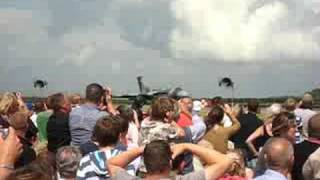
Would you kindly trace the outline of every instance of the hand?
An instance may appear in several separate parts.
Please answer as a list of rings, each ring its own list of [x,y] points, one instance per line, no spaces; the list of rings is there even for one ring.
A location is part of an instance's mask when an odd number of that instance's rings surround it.
[[[177,136],[180,137],[184,137],[185,136],[185,132],[183,128],[181,128],[174,120],[173,122],[172,120],[171,125],[176,128]]]
[[[178,156],[186,151],[186,146],[183,142],[182,144],[178,144],[171,146],[172,155],[172,159],[174,159]]]
[[[225,113],[228,115],[234,115],[234,113],[231,107],[227,104],[225,104],[223,108]]]
[[[18,99],[22,99],[22,93],[20,92],[16,92],[15,94],[17,98]]]
[[[107,100],[110,100],[112,97],[112,89],[109,87],[107,87],[105,88],[106,92],[106,96]]]
[[[4,141],[1,136],[0,139],[0,164],[14,164],[16,160],[22,152],[22,145],[19,140],[16,134],[14,129],[10,127],[8,136]]]

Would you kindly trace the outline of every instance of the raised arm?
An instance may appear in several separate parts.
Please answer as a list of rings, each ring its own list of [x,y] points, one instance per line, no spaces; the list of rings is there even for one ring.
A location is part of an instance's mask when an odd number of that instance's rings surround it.
[[[228,132],[229,136],[231,136],[237,132],[240,128],[241,127],[240,123],[237,118],[234,111],[232,111],[231,107],[229,105],[225,105],[224,108],[225,113],[229,116],[232,122],[232,126],[230,127],[225,128]]]
[[[263,125],[258,128],[247,138],[246,143],[247,144],[249,148],[255,156],[258,156],[258,151],[253,144],[254,141],[258,138],[264,135],[264,129],[263,131],[264,125]]]
[[[7,178],[14,169],[14,164],[19,155],[21,154],[22,150],[22,145],[19,141],[14,130],[15,129],[10,128],[8,137],[4,140],[3,140],[1,136],[0,141],[0,180],[4,180],[7,179]]]
[[[111,175],[112,176],[116,175],[117,171],[126,167],[134,160],[138,157],[143,153],[144,147],[140,147],[138,148],[134,148],[128,151],[124,152],[119,155],[112,158],[107,161],[109,171]]]
[[[192,140],[194,143],[198,143],[205,134],[206,130],[206,126],[203,119],[199,116],[194,116],[192,117],[193,125],[190,126],[190,128],[192,135]]]
[[[184,144],[179,144],[172,146],[173,158],[173,159],[183,152],[188,151],[197,156],[206,164],[206,168],[204,169],[205,173],[206,179],[214,180],[218,179],[226,173],[226,172],[232,164],[233,160],[225,155],[218,152],[214,150],[206,148],[197,145],[182,143]]]

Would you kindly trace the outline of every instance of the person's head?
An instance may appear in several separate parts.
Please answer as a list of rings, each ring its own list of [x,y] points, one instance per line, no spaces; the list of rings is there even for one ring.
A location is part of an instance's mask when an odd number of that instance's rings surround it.
[[[223,102],[223,100],[221,96],[217,96],[211,99],[211,106],[221,105],[225,104]]]
[[[100,147],[103,147],[112,146],[116,145],[119,140],[120,136],[121,129],[120,122],[113,116],[104,116],[97,121],[93,131],[93,136],[95,141],[97,141]]]
[[[200,112],[201,111],[203,107],[201,101],[196,100],[194,101],[193,102],[193,106],[192,110],[195,112]]]
[[[54,112],[69,112],[71,111],[71,107],[69,101],[64,94],[60,93],[57,93],[50,96],[50,102],[49,102],[51,109],[53,109]]]
[[[19,111],[13,114],[9,117],[9,122],[10,126],[14,128],[19,135],[23,135],[23,133],[25,133],[27,131],[28,127],[28,115],[24,112]]]
[[[119,112],[119,116],[121,116],[121,117],[129,122],[134,122],[134,113],[133,109],[129,107],[124,105],[119,105],[121,106],[118,106],[116,110]]]
[[[45,105],[43,101],[41,100],[36,100],[33,104],[33,111],[36,113],[42,112],[46,110],[45,107]]]
[[[75,106],[80,104],[81,102],[81,95],[79,94],[74,94],[70,96],[70,101],[72,106]]]
[[[174,99],[180,103],[181,109],[184,109],[190,112],[192,112],[193,102],[192,104],[192,99],[189,93],[181,88],[179,87],[172,90],[168,93],[170,98]]]
[[[320,139],[320,114],[317,114],[310,118],[310,119],[308,123],[308,133],[309,137],[311,137],[315,138]]]
[[[91,83],[93,84],[89,84],[86,88],[86,101],[92,103],[99,105],[103,100],[105,95],[105,91],[103,87],[100,85],[96,83]]]
[[[151,106],[151,120],[167,122],[169,123],[173,120],[174,112],[174,105],[175,101],[172,99],[168,97],[160,97],[155,100],[154,101]]]
[[[244,111],[242,105],[238,104],[237,104],[233,107],[233,111],[235,112],[236,117],[239,117],[244,114]]]
[[[237,176],[246,177],[246,175],[245,168],[246,170],[245,163],[245,159],[243,153],[240,149],[235,149],[227,152],[227,156],[235,160],[228,172],[229,175],[233,176]]]
[[[294,152],[292,144],[287,139],[274,137],[274,138],[269,139],[263,147],[264,157],[266,161],[267,167],[269,169],[277,171],[285,174],[286,173],[290,172],[291,169],[294,161]]]
[[[250,112],[257,113],[259,109],[259,103],[257,99],[250,99],[248,102],[247,107],[248,105],[248,111]]]
[[[44,166],[44,164],[39,161],[34,161],[34,162],[21,168],[19,168],[12,172],[7,179],[14,180],[52,180],[53,178],[50,173],[49,175],[47,169],[49,167]]]
[[[164,141],[159,140],[157,141],[153,141],[145,146],[144,152],[143,153],[144,161],[147,171],[148,174],[154,174],[169,173],[171,168],[171,158],[172,154],[171,149],[168,143]]]
[[[279,113],[281,114],[276,115],[272,122],[272,133],[274,137],[282,137],[288,139],[289,141],[294,143],[295,141],[296,124],[296,120],[294,115],[290,113],[286,112]]]
[[[115,115],[117,116],[114,116],[114,120],[115,118],[120,124],[120,139],[121,141],[127,138],[126,137],[126,136],[128,132],[129,125],[129,121],[125,119],[119,115]]]
[[[80,150],[76,147],[70,146],[66,146],[59,148],[56,155],[56,164],[58,172],[61,178],[68,179],[75,179],[76,177],[76,173],[78,169],[80,161],[82,157]]]
[[[222,107],[219,105],[217,105],[213,107],[212,108],[208,114],[206,118],[205,122],[207,126],[207,130],[209,130],[216,125],[221,123],[223,119],[224,115],[224,111]]]
[[[17,97],[12,93],[7,92],[3,94],[0,101],[0,114],[5,115],[10,115],[18,111],[19,109],[19,105]]]
[[[283,107],[289,112],[291,112],[295,110],[296,109],[296,105],[297,103],[295,99],[293,98],[289,98],[284,102]]]
[[[300,108],[307,109],[312,109],[313,107],[313,96],[309,93],[305,93],[302,99],[301,103]]]
[[[182,98],[178,101],[181,107],[181,108],[185,109],[189,112],[192,112],[193,106],[193,102],[191,97],[184,97]]]
[[[37,154],[37,156],[34,162],[35,163],[39,164],[42,168],[43,166],[44,171],[46,171],[46,174],[50,175],[50,177],[56,177],[57,168],[56,167],[56,163],[55,154],[47,150],[40,150]]]

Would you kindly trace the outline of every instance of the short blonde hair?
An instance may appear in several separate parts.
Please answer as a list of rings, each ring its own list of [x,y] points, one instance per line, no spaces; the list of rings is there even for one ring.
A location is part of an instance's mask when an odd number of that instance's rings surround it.
[[[7,114],[10,109],[11,108],[13,107],[11,106],[17,105],[15,106],[19,106],[19,105],[18,101],[16,97],[13,93],[7,92],[3,94],[0,101],[0,114]]]

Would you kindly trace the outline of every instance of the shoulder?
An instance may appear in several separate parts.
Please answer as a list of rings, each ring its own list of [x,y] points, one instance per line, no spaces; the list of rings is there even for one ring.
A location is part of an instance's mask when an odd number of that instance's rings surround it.
[[[141,179],[135,176],[130,175],[128,172],[123,169],[118,169],[116,173],[112,178],[114,180],[124,180],[122,179],[129,180],[138,180]]]
[[[185,175],[181,175],[180,177],[180,175],[176,176],[176,178],[174,179],[179,180],[193,180],[202,179],[206,179],[205,172],[204,170],[199,170],[201,171],[196,171]]]

